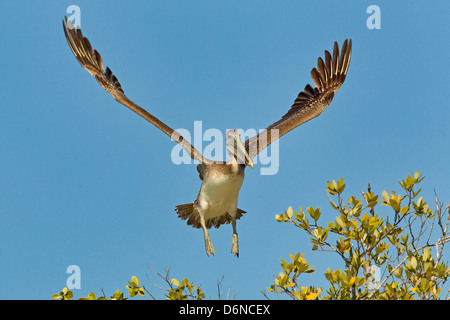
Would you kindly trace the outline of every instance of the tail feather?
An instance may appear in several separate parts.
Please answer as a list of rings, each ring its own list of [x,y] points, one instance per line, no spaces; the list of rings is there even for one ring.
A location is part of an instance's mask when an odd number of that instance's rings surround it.
[[[183,220],[187,220],[187,224],[191,225],[195,228],[201,228],[199,212],[194,208],[194,203],[187,203],[189,204],[184,204],[176,206],[175,210],[179,218]],[[232,218],[227,212],[221,216],[215,218],[209,219],[205,221],[206,228],[210,228],[213,226],[218,229],[222,224],[227,224],[231,222]],[[237,208],[236,219],[240,219],[246,211]]]

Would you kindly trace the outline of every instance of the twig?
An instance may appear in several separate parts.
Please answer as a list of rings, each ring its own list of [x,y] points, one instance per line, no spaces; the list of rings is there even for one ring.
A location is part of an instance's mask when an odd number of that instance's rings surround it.
[[[222,291],[222,282],[224,278],[223,274],[222,277],[217,283],[218,295],[218,299],[221,300],[222,300],[223,297],[221,293]]]

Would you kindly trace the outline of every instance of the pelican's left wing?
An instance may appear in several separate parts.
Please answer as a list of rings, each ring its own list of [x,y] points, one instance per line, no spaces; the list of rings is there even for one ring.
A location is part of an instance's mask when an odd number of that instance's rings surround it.
[[[212,163],[214,162],[203,157],[200,152],[196,149],[177,132],[144,109],[140,107],[128,98],[124,93],[118,80],[108,67],[104,68],[102,59],[99,53],[91,47],[89,40],[83,36],[80,28],[75,28],[71,22],[66,16],[63,22],[63,27],[66,39],[70,48],[78,61],[90,74],[94,76],[98,83],[120,103],[127,107],[154,125],[182,146],[190,155],[192,159],[198,160],[202,163]]]
[[[327,51],[325,51],[325,63],[319,56],[318,61],[318,67],[312,69],[311,76],[316,87],[312,88],[310,84],[306,85],[305,89],[299,94],[291,108],[281,119],[268,127],[263,131],[255,136],[245,141],[245,147],[251,159],[277,139],[300,125],[320,115],[323,110],[330,104],[335,94],[343,83],[346,77],[350,61],[352,46],[352,40],[345,40],[339,56],[339,47],[336,41],[334,44],[333,56]]]

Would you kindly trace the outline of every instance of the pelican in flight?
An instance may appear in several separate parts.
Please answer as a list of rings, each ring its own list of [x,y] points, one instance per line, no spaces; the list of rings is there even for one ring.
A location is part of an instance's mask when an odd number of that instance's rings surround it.
[[[242,185],[246,166],[253,168],[253,159],[263,150],[280,137],[302,124],[320,115],[331,102],[334,96],[345,80],[350,61],[352,46],[352,40],[345,40],[340,51],[337,42],[334,43],[333,54],[325,50],[325,59],[318,57],[318,67],[311,70],[311,76],[315,86],[314,89],[309,83],[299,94],[286,114],[278,121],[269,126],[258,134],[242,143],[239,133],[235,130],[229,130],[226,134],[226,149],[231,158],[226,162],[217,162],[206,158],[177,132],[129,99],[125,94],[118,80],[108,67],[104,68],[102,58],[97,50],[93,49],[88,39],[82,35],[81,28],[75,28],[71,22],[66,16],[63,22],[64,33],[69,46],[78,61],[116,101],[127,107],[155,126],[183,147],[192,159],[200,161],[197,168],[202,184],[198,195],[194,202],[176,206],[175,210],[179,218],[187,220],[187,224],[203,230],[205,247],[207,255],[214,255],[215,250],[209,236],[208,229],[231,223],[233,228],[231,252],[238,257],[239,255],[238,237],[236,229],[236,220],[241,218],[245,212],[237,207],[239,192]]]

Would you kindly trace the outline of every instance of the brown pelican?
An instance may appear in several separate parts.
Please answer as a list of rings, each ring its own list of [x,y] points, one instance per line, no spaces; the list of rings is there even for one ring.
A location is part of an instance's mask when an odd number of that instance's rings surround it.
[[[235,255],[239,256],[238,239],[236,228],[236,220],[242,217],[245,212],[237,207],[239,191],[242,185],[246,166],[253,167],[253,159],[265,148],[277,139],[298,126],[320,115],[323,110],[330,104],[335,94],[344,82],[350,62],[352,44],[351,40],[345,40],[340,51],[336,41],[332,55],[325,50],[325,61],[318,57],[318,67],[312,69],[311,76],[315,84],[315,88],[308,84],[298,96],[289,110],[280,120],[274,123],[258,134],[242,143],[239,134],[236,130],[227,131],[226,138],[227,153],[231,156],[228,162],[219,162],[207,159],[177,132],[136,104],[125,95],[119,82],[108,67],[104,68],[100,54],[92,48],[87,38],[83,36],[80,28],[75,28],[67,17],[63,21],[63,27],[68,44],[81,66],[94,76],[98,83],[120,103],[132,110],[158,128],[182,146],[188,153],[192,159],[200,161],[197,167],[202,183],[199,194],[193,203],[178,205],[175,210],[180,218],[195,228],[203,228],[206,253],[208,255],[216,253],[207,230],[213,226],[217,228],[231,222],[233,229],[231,252]]]

